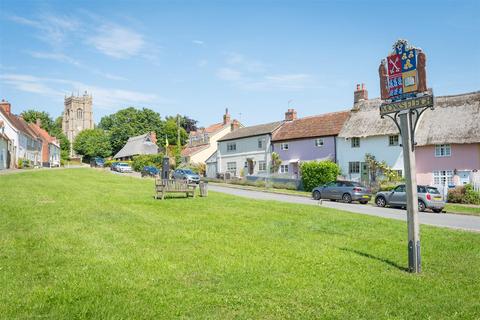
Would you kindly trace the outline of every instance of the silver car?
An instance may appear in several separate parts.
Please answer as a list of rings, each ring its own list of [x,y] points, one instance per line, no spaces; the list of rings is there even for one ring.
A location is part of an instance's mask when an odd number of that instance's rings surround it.
[[[353,201],[358,201],[362,204],[365,204],[369,202],[371,198],[371,190],[361,184],[357,182],[349,181],[335,181],[322,186],[317,187],[312,190],[312,196],[315,200],[324,199],[329,199],[334,201],[341,200],[347,203],[351,203]]]
[[[117,164],[116,163],[115,170],[118,172],[125,173],[129,173],[133,171],[131,166],[130,165],[126,163],[121,162]]]
[[[434,213],[440,213],[445,206],[445,201],[442,196],[438,189],[430,186],[419,185],[417,186],[418,200],[418,209],[421,213],[427,209],[431,209]],[[388,206],[395,207],[406,207],[406,189],[405,185],[399,185],[391,191],[382,191],[377,193],[375,197],[375,202],[377,206],[382,207]]]
[[[173,179],[186,180],[189,182],[187,183],[197,183],[197,185],[200,181],[200,176],[189,169],[178,169],[173,172]]]

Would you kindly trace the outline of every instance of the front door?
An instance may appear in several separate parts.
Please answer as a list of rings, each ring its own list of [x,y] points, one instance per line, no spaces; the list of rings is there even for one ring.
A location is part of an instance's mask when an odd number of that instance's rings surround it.
[[[369,180],[369,173],[368,166],[366,162],[361,162],[360,166],[361,168],[361,182],[368,184]]]
[[[253,159],[247,159],[247,163],[248,175],[253,175],[254,171],[254,163]]]

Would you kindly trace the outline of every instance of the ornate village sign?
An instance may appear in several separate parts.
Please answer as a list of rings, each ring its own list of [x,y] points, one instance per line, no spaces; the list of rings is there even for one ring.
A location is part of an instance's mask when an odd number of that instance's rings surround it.
[[[392,119],[398,127],[402,140],[407,198],[408,244],[408,251],[409,271],[416,273],[421,272],[420,242],[418,216],[418,200],[414,149],[415,145],[414,136],[416,125],[421,115],[425,110],[434,108],[434,97],[431,91],[427,90],[426,77],[426,57],[421,49],[410,46],[406,40],[398,40],[393,46],[393,50],[387,58],[382,60],[379,68],[380,86],[382,103],[380,107],[380,114],[382,118],[386,116]]]

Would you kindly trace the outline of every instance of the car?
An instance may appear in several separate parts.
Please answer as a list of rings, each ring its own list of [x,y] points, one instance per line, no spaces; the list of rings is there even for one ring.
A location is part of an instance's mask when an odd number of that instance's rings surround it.
[[[152,177],[156,177],[159,173],[159,169],[153,166],[146,166],[142,169],[141,174],[141,176],[144,177],[148,176]]]
[[[197,183],[197,185],[200,181],[200,176],[189,169],[176,169],[173,173],[173,179],[182,180],[187,180],[189,184],[190,183]]]
[[[445,201],[438,189],[434,187],[425,185],[417,185],[418,203],[418,210],[422,212],[429,208],[436,213],[441,213],[445,205]],[[377,193],[375,197],[375,202],[377,206],[382,207],[388,206],[393,207],[406,207],[407,203],[406,190],[406,186],[404,184],[396,186],[392,191],[382,191]]]
[[[121,162],[112,162],[110,166],[110,169],[113,171],[117,171],[116,168],[116,166]]]
[[[130,165],[126,163],[122,162],[119,163],[115,165],[115,171],[122,172],[120,173],[125,173],[132,172],[133,171]]]
[[[92,159],[90,163],[91,167],[102,167],[103,169],[105,162],[105,160],[103,158],[99,157],[94,157],[96,158]]]
[[[351,181],[335,181],[326,184],[322,186],[317,187],[312,190],[312,196],[314,200],[326,199],[333,200],[331,201],[341,200],[347,203],[351,203],[353,201],[357,201],[363,204],[367,204],[370,200],[372,196],[371,194],[371,190],[363,185],[357,182]]]

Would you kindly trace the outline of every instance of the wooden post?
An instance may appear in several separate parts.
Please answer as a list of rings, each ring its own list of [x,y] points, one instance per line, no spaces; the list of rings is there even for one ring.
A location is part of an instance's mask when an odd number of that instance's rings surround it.
[[[413,151],[412,140],[413,133],[412,120],[412,110],[406,110],[399,113],[403,150],[405,180],[406,184],[407,206],[408,239],[408,251],[409,271],[413,273],[421,273],[420,239],[419,234],[418,209],[418,201],[416,177],[415,155]]]

